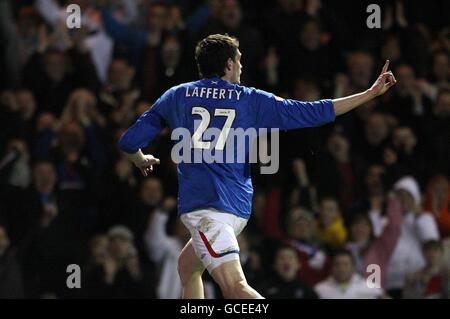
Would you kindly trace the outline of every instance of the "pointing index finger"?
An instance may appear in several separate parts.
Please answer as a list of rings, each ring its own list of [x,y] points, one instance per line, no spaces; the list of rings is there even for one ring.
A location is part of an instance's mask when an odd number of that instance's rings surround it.
[[[390,61],[388,60],[386,60],[384,67],[383,65],[382,73],[385,73],[388,69]]]

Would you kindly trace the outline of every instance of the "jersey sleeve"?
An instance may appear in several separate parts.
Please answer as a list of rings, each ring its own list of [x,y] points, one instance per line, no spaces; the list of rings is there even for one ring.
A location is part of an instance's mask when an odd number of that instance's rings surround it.
[[[172,88],[162,95],[153,105],[150,109],[143,113],[131,127],[129,127],[121,137],[119,141],[119,148],[123,151],[131,154],[137,152],[139,149],[147,147],[152,140],[157,136],[162,129],[166,127],[170,109],[173,109],[173,103],[175,103],[175,93]]]
[[[303,102],[291,99],[285,99],[278,97],[271,93],[255,89],[253,93],[256,109],[256,125],[260,128],[277,128],[285,130],[308,127],[316,127],[334,121],[336,116],[334,110],[332,99],[327,99],[311,102]]]

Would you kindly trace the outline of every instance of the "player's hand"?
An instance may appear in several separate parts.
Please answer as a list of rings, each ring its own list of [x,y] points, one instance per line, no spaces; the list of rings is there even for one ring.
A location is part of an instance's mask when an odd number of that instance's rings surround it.
[[[144,157],[143,161],[136,163],[137,162],[134,163],[136,167],[138,167],[143,175],[144,176],[146,176],[153,171],[153,165],[155,165],[160,164],[160,160],[151,155],[144,155]]]
[[[370,89],[375,95],[376,96],[382,95],[383,94],[391,87],[397,82],[394,75],[392,71],[388,71],[389,64],[389,60],[386,60],[386,62],[379,76]]]

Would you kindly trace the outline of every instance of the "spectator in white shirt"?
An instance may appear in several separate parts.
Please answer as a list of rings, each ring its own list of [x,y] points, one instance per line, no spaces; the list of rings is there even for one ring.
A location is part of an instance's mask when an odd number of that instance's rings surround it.
[[[144,237],[149,258],[153,262],[157,265],[159,272],[159,281],[156,292],[159,299],[177,299],[181,298],[182,288],[177,269],[178,265],[178,258],[184,245],[186,244],[190,237],[188,230],[184,227],[178,217],[174,229],[174,235],[170,236],[166,230],[169,217],[169,213],[176,205],[176,200],[170,197],[165,199],[161,209],[155,210],[150,218]]]
[[[365,279],[356,272],[353,258],[350,252],[346,250],[340,250],[335,253],[332,264],[331,276],[316,285],[314,289],[320,299],[372,299],[385,297],[382,289],[370,285]]]
[[[421,248],[423,243],[430,240],[439,240],[439,232],[434,218],[431,213],[422,212],[420,208],[421,202],[421,194],[418,184],[414,178],[407,176],[402,178],[394,185],[394,189],[397,190],[401,201],[403,210],[400,236],[395,247],[388,264],[386,278],[386,288],[390,296],[394,298],[401,298],[402,290],[404,286],[406,274],[418,271],[425,266],[425,262]]]
[[[97,75],[102,82],[106,81],[108,67],[112,59],[113,49],[113,41],[104,30],[103,27],[100,14],[92,3],[86,2],[80,2],[81,22],[82,27],[87,28],[88,33],[83,40],[83,44],[87,48],[96,69]],[[36,0],[35,7],[44,20],[54,28],[61,24],[64,26],[66,25],[66,20],[72,12],[67,12],[67,6],[60,6],[58,2],[54,0]],[[61,49],[66,49],[62,43]]]

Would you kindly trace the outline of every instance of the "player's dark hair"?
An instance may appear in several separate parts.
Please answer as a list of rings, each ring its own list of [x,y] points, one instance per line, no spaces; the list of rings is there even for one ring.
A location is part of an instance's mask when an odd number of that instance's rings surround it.
[[[195,50],[195,57],[200,77],[206,78],[217,77],[221,77],[225,75],[225,69],[229,58],[235,61],[239,45],[237,39],[228,35],[214,34],[205,38],[198,43]]]

